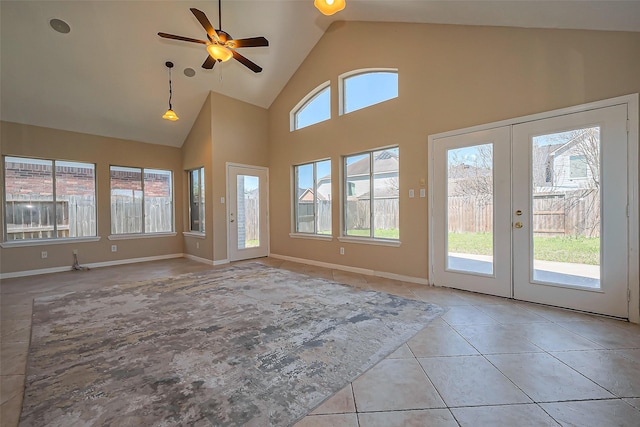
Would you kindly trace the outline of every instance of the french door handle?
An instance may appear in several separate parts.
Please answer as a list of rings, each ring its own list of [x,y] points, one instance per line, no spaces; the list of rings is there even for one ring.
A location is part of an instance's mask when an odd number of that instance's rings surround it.
[[[523,228],[523,223],[519,221],[517,222],[515,222],[514,227],[519,229],[522,228]]]

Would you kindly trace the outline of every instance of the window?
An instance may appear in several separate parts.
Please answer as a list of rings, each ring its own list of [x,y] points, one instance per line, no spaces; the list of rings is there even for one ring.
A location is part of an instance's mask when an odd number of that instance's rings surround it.
[[[201,168],[188,171],[189,177],[189,205],[190,227],[190,231],[204,233],[205,231],[205,197],[204,188],[205,184],[204,177],[204,168]]]
[[[14,157],[6,156],[4,160],[5,222],[5,241],[41,239],[96,237],[96,213],[95,164]]]
[[[294,196],[295,216],[295,232],[300,233],[309,233],[327,235],[331,235],[332,231],[331,224],[331,160],[321,161],[294,166],[295,186]]]
[[[340,87],[340,114],[347,114],[354,111],[398,97],[398,73],[397,69],[378,69],[374,70],[361,70],[353,71],[344,74],[339,77]]]
[[[587,177],[587,163],[585,155],[570,155],[570,161],[569,165],[570,169],[570,179],[574,179],[585,178]]]
[[[388,239],[399,239],[399,147],[385,149],[344,157],[345,194],[344,201],[344,232],[346,236],[377,238]]]
[[[110,171],[111,197],[111,234],[161,233],[173,231],[173,208],[172,175],[171,171],[111,166]]]
[[[330,82],[327,81],[313,90],[302,99],[291,112],[291,131],[297,130],[332,118],[331,117],[330,98],[331,100]]]

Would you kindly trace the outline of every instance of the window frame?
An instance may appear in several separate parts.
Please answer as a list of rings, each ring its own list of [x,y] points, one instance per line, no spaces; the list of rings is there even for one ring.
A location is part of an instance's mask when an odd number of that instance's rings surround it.
[[[329,162],[330,172],[330,181],[333,186],[333,179],[331,158],[325,158],[309,162],[297,164],[292,166],[292,189],[292,231],[289,236],[296,237],[311,237],[323,239],[332,239],[333,233],[333,221],[331,224],[331,232],[328,234],[318,232],[318,179],[317,172],[319,163]],[[298,214],[299,210],[298,179],[298,168],[309,165],[312,166],[313,181],[312,190],[314,195],[313,210],[313,232],[299,231]],[[333,197],[331,197],[331,212],[333,208]]]
[[[331,82],[329,80],[322,83],[313,89],[302,98],[294,107],[290,112],[290,132],[306,128],[322,122],[330,120],[332,118],[331,109]],[[298,127],[298,114],[307,106],[322,94],[327,88],[329,91],[329,117],[327,118],[302,127]]]
[[[189,233],[202,235],[206,234],[206,222],[205,187],[206,189],[205,180],[205,168],[203,166],[187,170],[188,179],[187,180],[189,189],[188,192],[188,211]],[[199,230],[193,230],[192,217],[192,211],[194,204],[192,199],[193,193],[193,173],[197,171],[198,173],[198,177],[200,185],[198,210],[199,212]]]
[[[2,156],[1,164],[2,170],[1,175],[3,180],[2,205],[3,206],[2,213],[2,242],[0,242],[0,247],[43,245],[70,242],[77,242],[96,241],[100,239],[98,236],[98,222],[97,207],[98,203],[97,194],[97,164],[86,161],[44,158],[30,157],[6,154]],[[51,203],[53,204],[52,237],[20,239],[8,240],[7,207],[7,189],[6,158],[19,159],[24,159],[25,161],[50,162],[51,166]],[[58,199],[56,180],[56,162],[76,164],[79,165],[91,165],[93,170],[93,207],[95,214],[95,231],[93,235],[81,236],[74,236],[58,237],[58,204],[65,201]]]
[[[386,246],[400,246],[400,225],[398,222],[398,238],[391,238],[375,237],[375,211],[374,207],[375,195],[374,187],[375,183],[374,153],[394,149],[398,149],[398,188],[400,179],[400,171],[399,154],[400,148],[398,144],[394,145],[363,151],[342,156],[341,169],[341,201],[340,205],[341,213],[341,221],[339,241],[344,242],[370,244]],[[349,193],[349,185],[347,169],[347,159],[351,157],[361,156],[368,155],[369,159],[369,189],[370,197],[369,201],[370,205],[369,210],[369,224],[370,231],[369,236],[359,236],[349,235],[347,228],[348,224],[347,211],[347,205]],[[398,203],[400,203],[400,189],[398,189]]]
[[[366,106],[358,109],[346,112],[345,109],[346,95],[347,97],[346,88],[346,81],[350,78],[366,74],[385,73],[395,73],[398,77],[398,83],[399,81],[399,72],[398,68],[364,68],[346,72],[338,76],[339,116],[342,116],[350,113],[368,108],[391,100],[399,98],[399,82],[398,85],[398,95],[395,97],[386,99]]]
[[[115,240],[135,238],[145,237],[168,236],[172,236],[176,234],[175,229],[175,193],[174,188],[175,182],[173,170],[149,167],[145,168],[141,167],[116,165],[112,164],[109,167],[109,200],[111,205],[111,198],[113,197],[111,181],[111,173],[113,168],[134,169],[140,170],[141,180],[141,192],[142,196],[141,209],[141,231],[130,233],[113,233],[113,216],[110,208],[110,231],[109,240]],[[171,194],[171,230],[167,231],[149,232],[145,230],[146,215],[145,202],[145,174],[147,170],[154,171],[169,172],[171,180],[170,188]]]

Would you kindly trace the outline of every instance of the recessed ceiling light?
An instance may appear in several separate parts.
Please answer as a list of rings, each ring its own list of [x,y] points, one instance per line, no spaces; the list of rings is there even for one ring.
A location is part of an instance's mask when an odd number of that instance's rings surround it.
[[[185,68],[184,71],[185,76],[189,77],[193,77],[196,73],[194,69],[190,68]]]
[[[65,21],[55,18],[54,18],[50,20],[50,26],[57,32],[65,34],[70,32],[70,27]]]

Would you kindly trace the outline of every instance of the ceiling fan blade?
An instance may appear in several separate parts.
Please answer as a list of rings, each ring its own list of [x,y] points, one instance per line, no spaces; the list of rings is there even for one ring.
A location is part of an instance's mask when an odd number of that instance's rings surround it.
[[[247,38],[235,40],[231,40],[227,41],[226,45],[231,48],[257,47],[265,47],[270,45],[267,39],[263,37],[254,37],[252,38]]]
[[[212,69],[217,61],[212,57],[209,54],[206,59],[202,65],[202,68],[207,69]]]
[[[234,58],[235,59],[256,73],[260,73],[262,70],[262,68],[248,59],[243,56],[234,50],[231,50],[232,53]]]
[[[179,40],[184,41],[196,43],[205,44],[206,46],[207,42],[206,41],[175,35],[159,32],[158,35],[163,38]]]
[[[205,13],[195,8],[190,8],[191,11],[206,31],[209,36],[216,41],[220,41],[217,33],[208,19]]]

